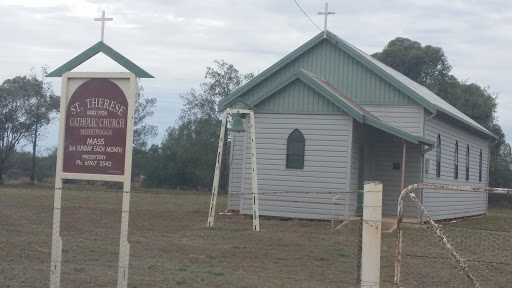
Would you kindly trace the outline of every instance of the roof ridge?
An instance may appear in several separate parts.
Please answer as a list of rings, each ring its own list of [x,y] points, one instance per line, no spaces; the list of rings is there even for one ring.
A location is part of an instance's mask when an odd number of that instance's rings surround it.
[[[64,73],[72,70],[96,55],[101,52],[108,57],[140,78],[155,78],[143,69],[108,45],[101,40],[93,45],[48,74],[46,77],[61,77]]]
[[[496,136],[478,123],[423,86],[404,75],[367,54],[365,52],[327,30],[327,37],[323,39],[323,31],[288,54],[248,82],[243,85],[219,102],[219,109],[226,109],[234,100],[289,63],[325,39],[370,70],[405,94],[426,109],[435,114],[439,111],[447,115],[453,119],[483,134],[496,138]]]
[[[376,59],[328,30],[329,36],[333,37],[342,42],[357,52],[375,65],[385,73],[391,76],[392,78],[406,86],[435,107],[436,111],[432,111],[434,114],[438,110],[457,120],[461,121],[485,134],[497,138],[494,134],[446,101],[434,93],[424,86],[418,83],[391,67]],[[411,96],[407,92],[406,95]]]

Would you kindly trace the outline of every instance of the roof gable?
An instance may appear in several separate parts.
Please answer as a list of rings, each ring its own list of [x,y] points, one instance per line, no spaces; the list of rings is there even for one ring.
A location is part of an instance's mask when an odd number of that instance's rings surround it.
[[[95,44],[84,51],[67,62],[48,74],[46,77],[61,77],[65,73],[77,67],[91,58],[97,54],[101,52],[123,67],[129,71],[133,73],[139,78],[154,78],[153,76],[121,54],[103,42],[100,41]]]
[[[297,78],[287,85],[270,96],[262,100],[256,105],[254,107],[255,111],[263,113],[276,113],[285,114],[289,113],[310,114],[343,114],[344,111],[323,95],[312,88],[297,77]]]
[[[424,87],[400,73],[384,64],[328,31],[326,40],[338,49],[347,54],[369,70],[382,80],[401,92],[404,97],[408,97],[426,109],[433,113],[442,112],[471,128],[489,136],[496,137],[490,132],[470,118]],[[219,103],[219,109],[225,109],[236,99],[240,97],[265,80],[300,56],[305,54],[318,44],[324,40],[322,32],[280,60],[247,83],[229,95]],[[261,94],[267,94],[277,88],[281,85],[275,85],[269,91],[265,91]],[[348,95],[354,96],[348,91]]]
[[[378,118],[338,90],[320,77],[312,73],[302,69],[300,69],[291,77],[264,95],[250,103],[241,103],[248,106],[253,107],[264,101],[297,80],[301,81],[309,87],[330,101],[357,121],[371,126],[416,144],[421,143],[432,145],[433,142],[419,136],[417,136],[382,121]]]

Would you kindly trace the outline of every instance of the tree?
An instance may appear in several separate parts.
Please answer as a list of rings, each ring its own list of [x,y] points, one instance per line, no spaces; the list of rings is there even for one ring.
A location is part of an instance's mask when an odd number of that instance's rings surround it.
[[[13,77],[15,78],[5,80],[0,86],[0,185],[3,185],[3,174],[6,163],[21,141],[32,135],[36,121],[33,115],[33,111],[35,111],[37,102],[32,100],[42,98],[44,93],[44,87],[42,81],[34,77],[20,76]]]
[[[212,183],[214,174],[218,140],[221,123],[221,112],[218,111],[218,102],[227,96],[240,86],[254,77],[253,73],[242,74],[233,65],[222,60],[214,60],[215,67],[207,66],[205,76],[206,82],[200,84],[201,92],[198,92],[193,89],[186,93],[179,96],[185,102],[178,120],[182,122],[177,132],[187,133],[185,138],[189,145],[181,150],[177,150],[178,154],[185,153],[189,153],[190,157],[202,157],[196,159],[192,166],[187,166],[185,171],[198,174],[190,182],[203,187]],[[224,137],[223,165],[221,169],[220,185],[221,189],[225,188],[227,184],[228,171],[229,149],[228,137]]]
[[[422,47],[421,43],[405,38],[397,37],[386,45],[382,52],[374,53],[373,57],[400,72],[416,82],[426,87],[437,94],[440,84],[450,80],[450,76],[451,66],[448,62],[447,58],[441,48],[428,45]]]
[[[136,95],[135,100],[134,128],[134,138],[133,136],[134,147],[140,149],[145,149],[147,146],[147,142],[149,138],[153,138],[157,136],[157,126],[145,123],[146,119],[154,115],[153,109],[156,105],[157,99],[153,97],[154,98],[149,98],[144,95],[144,88],[140,83],[140,79],[137,79]]]
[[[35,81],[40,81],[41,85],[42,89],[41,93],[34,94],[30,101],[31,103],[29,111],[31,117],[33,121],[33,130],[30,141],[32,142],[32,166],[30,176],[30,180],[34,185],[36,178],[36,157],[37,141],[43,128],[54,120],[56,113],[58,113],[60,106],[60,98],[54,94],[51,83],[45,81],[45,78],[48,68],[43,66],[41,70],[42,74],[41,80],[33,73],[29,77]]]
[[[221,122],[221,114],[217,109],[218,102],[244,83],[253,77],[253,73],[242,74],[232,65],[222,60],[214,61],[215,67],[206,67],[205,79],[208,80],[200,85],[200,92],[193,89],[179,97],[183,100],[184,105],[176,125],[171,127],[167,130],[165,138],[159,147],[151,147],[148,153],[148,157],[155,160],[155,164],[150,167],[146,178],[148,184],[156,186],[185,187],[193,188],[210,186],[213,180],[218,141]],[[223,163],[220,185],[221,189],[226,187],[227,183],[229,152],[229,146],[224,144]]]
[[[140,82],[137,78],[135,103],[134,124],[134,133],[133,142],[134,146],[132,154],[132,180],[136,177],[144,174],[145,167],[148,165],[147,159],[147,151],[148,139],[156,137],[158,133],[157,130],[157,126],[145,123],[146,120],[154,115],[153,109],[156,105],[157,99],[153,97],[146,97],[144,94],[144,89]]]
[[[437,94],[439,96],[465,114],[487,129],[491,130],[492,125],[495,124],[497,107],[497,96],[489,91],[489,87],[482,87],[474,83],[467,83],[467,81],[460,81],[455,78],[440,84]]]
[[[200,84],[201,92],[197,92],[194,88],[179,97],[185,102],[178,120],[182,123],[191,120],[202,118],[212,119],[218,121],[220,126],[221,114],[217,108],[217,103],[243,84],[254,77],[254,73],[241,74],[233,65],[228,63],[223,60],[214,60],[215,67],[207,67],[205,77],[208,81]]]

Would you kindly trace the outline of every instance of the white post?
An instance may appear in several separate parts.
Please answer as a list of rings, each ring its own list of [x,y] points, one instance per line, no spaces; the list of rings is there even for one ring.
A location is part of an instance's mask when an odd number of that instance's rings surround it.
[[[258,194],[257,171],[256,147],[255,134],[255,129],[254,112],[250,111],[251,135],[251,151],[252,185],[252,191],[253,213],[253,231],[259,231],[259,203]]]
[[[62,240],[60,236],[61,197],[62,193],[62,179],[57,175],[55,183],[54,206],[53,222],[52,241],[51,257],[51,261],[50,288],[59,288],[60,286],[61,263],[62,249]]]
[[[56,166],[55,188],[54,197],[53,225],[52,234],[51,260],[50,279],[50,288],[60,288],[61,271],[62,249],[62,239],[60,236],[61,208],[62,188],[62,173],[63,161],[64,141],[65,119],[62,115],[65,113],[68,101],[68,75],[67,73],[62,76],[60,107],[61,115],[59,121],[59,137],[57,153]]]
[[[131,178],[132,162],[134,121],[135,107],[136,83],[135,75],[130,76],[130,90],[128,98],[128,125],[126,141],[125,165],[123,187],[123,192],[121,220],[120,242],[118,268],[118,275],[117,288],[126,288],[128,285],[128,276],[129,264],[130,246],[128,240],[129,218],[131,187]]]
[[[219,140],[218,146],[218,150],[216,164],[214,176],[214,180],[212,189],[212,193],[210,205],[209,214],[207,225],[207,227],[212,227],[214,224],[215,209],[218,191],[219,182],[221,166],[224,141],[224,137],[228,111],[225,111],[223,115]]]
[[[371,288],[378,288],[380,284],[380,265],[381,243],[381,229],[382,207],[382,183],[378,182],[365,182],[364,187],[363,221],[361,267],[361,287]]]
[[[122,214],[121,224],[120,241],[119,255],[118,270],[118,275],[117,288],[126,288],[128,283],[129,256],[130,252],[130,247],[128,241],[128,224],[129,218],[130,196],[130,183],[125,182],[123,186]]]

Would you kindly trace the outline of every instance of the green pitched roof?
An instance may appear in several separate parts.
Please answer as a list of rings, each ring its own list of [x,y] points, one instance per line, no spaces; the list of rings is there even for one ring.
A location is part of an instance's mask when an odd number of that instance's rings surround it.
[[[329,100],[352,117],[357,121],[371,126],[406,140],[415,144],[422,143],[429,145],[435,144],[434,142],[419,136],[414,135],[408,132],[384,122],[365,109],[331,85],[327,81],[316,75],[306,70],[301,69],[291,77],[267,93],[256,99],[251,103],[246,103],[242,101],[243,104],[253,107],[264,100],[288,85],[289,84],[298,79]]]
[[[369,69],[403,92],[432,113],[443,113],[463,124],[486,135],[497,138],[495,135],[442,99],[423,86],[415,82],[397,71],[375,59],[337,36],[328,30],[326,39]],[[219,107],[223,110],[230,106],[234,101],[263,80],[295,59],[319,43],[324,40],[322,32],[289,54],[244,85],[219,102]]]
[[[95,44],[70,60],[58,68],[48,74],[46,77],[60,77],[66,72],[70,71],[88,60],[100,52],[101,52],[125,68],[129,71],[133,73],[139,78],[154,78],[153,76],[121,54],[103,42],[101,41]]]

